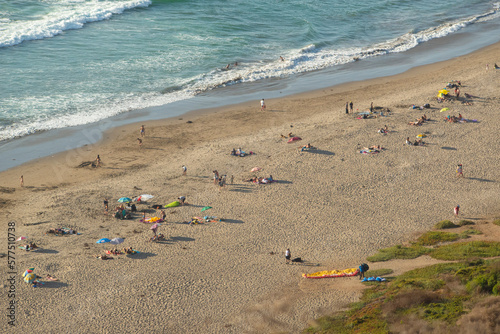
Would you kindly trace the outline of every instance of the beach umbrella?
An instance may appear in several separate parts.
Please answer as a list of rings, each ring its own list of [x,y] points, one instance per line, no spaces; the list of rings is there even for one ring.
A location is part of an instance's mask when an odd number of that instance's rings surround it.
[[[445,89],[441,89],[443,90],[439,90],[439,94],[440,93],[444,95],[448,94],[448,91]]]
[[[26,271],[23,275],[24,279],[24,282],[31,284],[32,283],[36,280],[37,277],[35,273],[31,271],[31,272]]]
[[[119,199],[118,202],[123,203],[128,203],[132,201],[133,200],[127,197],[123,197]]]
[[[444,108],[443,108],[439,111],[442,112],[447,111],[450,109],[446,107]]]
[[[251,172],[256,172],[262,170],[262,168],[260,167],[255,167],[251,169]]]
[[[16,241],[19,241],[27,239],[28,238],[24,236],[20,236],[17,240],[16,238]]]
[[[107,238],[101,238],[103,239],[99,239],[96,243],[100,243],[99,244],[110,242],[111,240]]]
[[[290,138],[288,141],[288,143],[293,143],[291,142],[302,140],[300,137],[295,136],[295,137]]]
[[[210,206],[206,206],[202,208],[201,211],[203,212],[204,211],[213,208]]]
[[[124,242],[124,239],[122,238],[114,238],[110,240],[110,243],[114,245],[120,244]]]

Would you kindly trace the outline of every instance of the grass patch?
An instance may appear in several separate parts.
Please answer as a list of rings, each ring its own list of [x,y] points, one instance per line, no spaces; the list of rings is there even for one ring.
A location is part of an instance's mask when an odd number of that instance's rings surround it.
[[[459,236],[461,239],[465,239],[469,238],[470,235],[479,235],[483,234],[482,232],[472,228],[470,228],[460,233]]]
[[[455,233],[443,232],[429,231],[422,235],[417,239],[416,245],[425,246],[430,246],[438,244],[438,243],[455,241],[459,239],[459,235]]]
[[[393,259],[413,259],[425,254],[429,253],[430,250],[426,248],[421,246],[416,246],[406,247],[399,245],[387,248],[380,249],[378,253],[374,255],[366,258],[371,262],[376,262],[387,261]]]
[[[459,226],[471,225],[475,225],[475,223],[473,221],[469,220],[460,220],[458,223]]]
[[[437,229],[442,229],[455,228],[459,226],[457,225],[452,222],[448,220],[443,220],[434,225],[434,228]]]
[[[367,276],[373,276],[377,277],[380,276],[384,276],[392,274],[394,271],[391,269],[373,269],[375,270],[370,270],[367,272]]]
[[[452,261],[453,260],[464,260],[483,257],[489,257],[500,256],[500,243],[498,242],[472,241],[470,242],[456,243],[448,245],[441,246],[433,250],[430,254],[433,258]]]
[[[497,219],[492,222],[492,223],[496,225],[500,226],[500,219]]]

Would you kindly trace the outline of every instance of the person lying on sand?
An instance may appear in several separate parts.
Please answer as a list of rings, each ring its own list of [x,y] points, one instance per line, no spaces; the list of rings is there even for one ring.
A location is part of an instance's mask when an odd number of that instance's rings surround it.
[[[106,255],[99,255],[95,257],[102,260],[104,260],[112,259],[114,258]]]
[[[369,147],[364,147],[363,150],[383,150],[384,148],[379,145],[373,145]]]
[[[53,281],[58,281],[58,279],[48,274],[47,275],[45,278],[48,280]]]
[[[419,119],[414,122],[409,122],[408,125],[419,126],[423,124],[423,121],[420,119]]]
[[[299,147],[300,151],[310,150],[313,149],[317,149],[317,148],[313,146],[309,143],[303,146]]]

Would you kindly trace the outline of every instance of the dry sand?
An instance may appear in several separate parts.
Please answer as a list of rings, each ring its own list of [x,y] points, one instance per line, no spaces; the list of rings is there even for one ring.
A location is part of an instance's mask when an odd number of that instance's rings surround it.
[[[499,157],[500,147],[498,122],[500,70],[492,69],[500,48],[498,43],[467,56],[411,70],[400,75],[349,84],[267,101],[267,112],[261,112],[257,101],[204,113],[191,113],[179,119],[145,123],[146,135],[142,149],[137,144],[140,124],[114,129],[103,142],[49,157],[1,173],[0,203],[3,226],[15,221],[17,236],[25,235],[42,246],[39,252],[16,252],[18,278],[17,285],[16,332],[33,331],[40,333],[84,332],[233,333],[299,332],[314,318],[339,310],[358,298],[362,287],[357,279],[303,280],[301,273],[355,267],[378,249],[406,241],[443,219],[492,217],[498,214],[500,188]],[[163,243],[148,243],[150,225],[139,223],[140,213],[132,220],[118,220],[103,214],[103,198],[109,198],[111,212],[119,197],[148,193],[156,196],[150,203],[166,204],[185,194],[190,206],[167,209],[167,222],[159,229],[169,239]],[[106,246],[94,243],[100,238],[120,237],[142,253],[130,256],[118,255],[106,262],[95,258]],[[438,105],[434,96],[451,80],[462,80],[462,92],[476,96],[469,107],[453,100]],[[368,110],[370,103],[393,110],[391,116],[362,120],[345,114],[345,102],[352,100],[359,111]],[[22,272],[32,265],[38,275],[52,274],[60,279],[35,289],[21,281]],[[201,215],[200,208],[207,205],[214,207],[207,214],[223,217],[225,222],[191,225],[181,223]],[[273,175],[277,182],[267,186],[241,182],[253,174],[248,171],[257,165],[263,168],[259,176]],[[235,180],[220,192],[211,179],[214,168]],[[44,234],[50,227],[74,226],[82,235],[54,236]],[[453,124],[442,121],[444,115],[459,113],[480,123]],[[288,246],[295,256],[308,261],[306,265],[285,265],[283,252]],[[404,141],[421,133],[427,134],[427,147],[405,146]],[[362,146],[381,145],[387,149],[377,155],[358,154]],[[103,160],[102,168],[76,168],[80,163],[93,160],[98,153]],[[231,149],[240,147],[257,154],[241,158],[229,156]],[[419,127],[406,125],[425,113],[433,120]],[[289,144],[279,135],[291,132],[303,138],[302,142]],[[316,152],[298,152],[299,145],[309,143],[319,148]],[[412,104],[430,103],[432,108],[421,111],[407,108]],[[455,178],[455,166],[462,162],[466,179]],[[387,124],[391,134],[383,136],[376,131]],[[460,218],[453,217],[453,206],[461,204]],[[7,290],[2,288],[2,309],[6,310]],[[137,205],[151,216],[157,213],[145,205]],[[24,175],[25,187],[19,188],[19,175]],[[182,176],[182,165],[188,166],[187,176]],[[5,260],[0,275],[7,277]],[[2,237],[2,249],[6,249],[7,237]],[[449,107],[451,112],[439,113],[442,107]],[[418,264],[430,262],[424,257]],[[5,317],[0,328],[7,327]]]

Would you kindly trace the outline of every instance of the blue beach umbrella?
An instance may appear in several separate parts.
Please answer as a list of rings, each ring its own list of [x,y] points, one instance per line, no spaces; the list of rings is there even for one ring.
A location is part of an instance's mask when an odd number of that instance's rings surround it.
[[[111,240],[107,238],[101,238],[103,239],[99,239],[96,243],[100,244],[110,242]]]
[[[127,197],[123,197],[119,199],[118,202],[125,203],[129,203],[133,200],[132,199]]]

